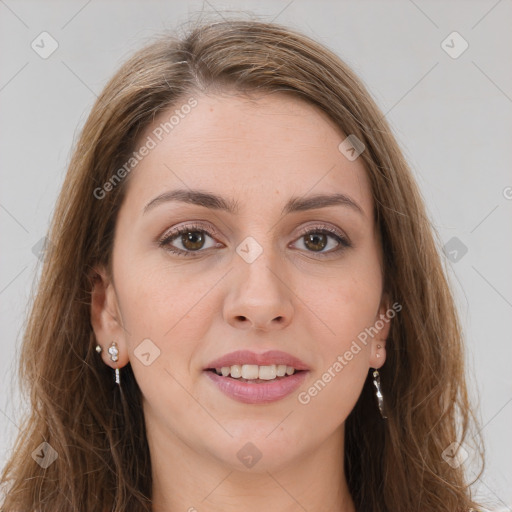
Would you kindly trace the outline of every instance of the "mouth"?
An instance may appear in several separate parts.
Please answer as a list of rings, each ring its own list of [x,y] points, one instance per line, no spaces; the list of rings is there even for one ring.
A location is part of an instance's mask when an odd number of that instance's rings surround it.
[[[248,404],[264,404],[274,402],[289,396],[304,382],[310,370],[309,366],[297,357],[280,350],[270,350],[263,352],[252,350],[237,350],[207,363],[203,369],[203,373],[215,387],[231,399]]]
[[[203,372],[214,386],[224,394],[235,401],[247,404],[268,404],[288,397],[304,383],[309,370],[300,370],[282,365],[268,365],[264,366],[250,365],[234,365],[230,367],[206,368]]]
[[[214,368],[208,368],[204,371],[212,372],[219,376],[240,382],[258,384],[269,383],[271,382],[285,380],[291,376],[300,373],[307,371],[305,370],[299,370],[287,365],[266,365],[262,366],[246,364],[247,365],[236,365]]]

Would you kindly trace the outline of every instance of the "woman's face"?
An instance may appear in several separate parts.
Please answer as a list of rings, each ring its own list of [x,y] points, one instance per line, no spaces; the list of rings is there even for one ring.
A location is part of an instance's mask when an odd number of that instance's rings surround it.
[[[93,297],[93,323],[98,341],[107,346],[115,339],[121,352],[118,363],[112,363],[104,353],[105,363],[121,367],[130,362],[141,390],[150,445],[156,449],[200,453],[209,460],[243,470],[248,456],[261,456],[258,469],[271,469],[297,460],[330,440],[342,439],[344,421],[356,403],[370,367],[377,368],[384,363],[388,322],[375,337],[365,335],[389,306],[383,299],[379,238],[374,225],[371,189],[361,158],[349,159],[338,147],[346,138],[319,109],[279,92],[251,100],[238,96],[194,95],[195,107],[179,109],[187,100],[157,118],[141,137],[136,151],[151,138],[155,143],[131,172],[117,220],[113,252],[113,280],[104,275]],[[285,365],[304,369],[292,375],[271,379]],[[167,135],[161,127],[177,109],[180,114]],[[213,368],[229,367],[234,376],[218,376]],[[261,382],[244,382],[237,370],[250,378],[261,377]],[[242,350],[252,354],[229,358],[229,354]],[[285,353],[268,357],[269,350]],[[228,355],[224,363],[214,361]],[[325,200],[338,193],[338,199]]]

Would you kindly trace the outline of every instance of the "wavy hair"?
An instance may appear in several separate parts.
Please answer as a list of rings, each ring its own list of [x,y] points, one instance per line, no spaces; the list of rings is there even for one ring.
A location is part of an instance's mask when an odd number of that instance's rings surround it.
[[[113,381],[112,370],[95,354],[96,339],[90,323],[91,292],[97,264],[110,269],[115,222],[126,188],[126,179],[98,201],[95,194],[131,156],[142,132],[160,112],[177,105],[193,93],[232,91],[269,93],[284,91],[312,104],[329,115],[343,133],[356,135],[367,147],[361,156],[370,180],[375,206],[375,220],[381,235],[383,252],[384,291],[403,308],[392,322],[387,345],[387,360],[380,373],[389,419],[381,421],[368,377],[356,406],[346,420],[345,467],[349,488],[358,512],[465,511],[475,507],[463,466],[453,467],[442,459],[442,452],[453,442],[463,443],[475,419],[466,388],[462,329],[439,249],[438,236],[430,221],[419,188],[382,112],[353,71],[335,53],[297,31],[277,24],[237,18],[223,21],[194,22],[182,35],[161,34],[128,59],[105,87],[95,103],[76,144],[50,227],[51,249],[47,251],[22,340],[19,376],[30,407],[0,481],[4,490],[3,509],[10,512],[114,511],[147,512],[151,510],[151,463],[145,430],[141,394],[129,363],[123,370],[123,385],[120,389]],[[45,441],[58,453],[58,458],[45,470],[33,461],[30,454]]]

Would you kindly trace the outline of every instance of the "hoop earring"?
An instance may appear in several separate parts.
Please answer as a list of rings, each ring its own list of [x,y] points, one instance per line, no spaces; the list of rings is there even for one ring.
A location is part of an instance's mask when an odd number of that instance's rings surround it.
[[[117,345],[115,341],[113,341],[108,349],[109,357],[112,362],[117,362],[119,358],[119,351],[117,347]],[[120,370],[119,368],[115,368],[115,383],[119,385],[120,385]],[[98,344],[96,347],[96,351],[99,355],[102,351],[102,347]]]
[[[380,379],[380,375],[378,370],[373,370],[373,383],[376,389],[375,395],[376,395],[378,405],[380,413],[382,418],[387,419],[387,416],[385,410],[384,398],[382,393]]]

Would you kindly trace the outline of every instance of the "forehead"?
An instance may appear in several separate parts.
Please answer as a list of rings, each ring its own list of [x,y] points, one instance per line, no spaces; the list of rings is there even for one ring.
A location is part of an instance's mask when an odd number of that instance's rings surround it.
[[[153,147],[132,172],[127,199],[141,207],[140,203],[166,191],[178,188],[199,189],[231,198],[243,207],[282,205],[291,197],[331,193],[344,193],[356,201],[370,220],[373,207],[368,176],[361,158],[350,162],[338,148],[346,136],[327,115],[317,107],[284,92],[249,97],[232,94],[212,95],[197,94],[186,97],[171,108],[159,114],[141,135],[134,151],[151,140]]]

